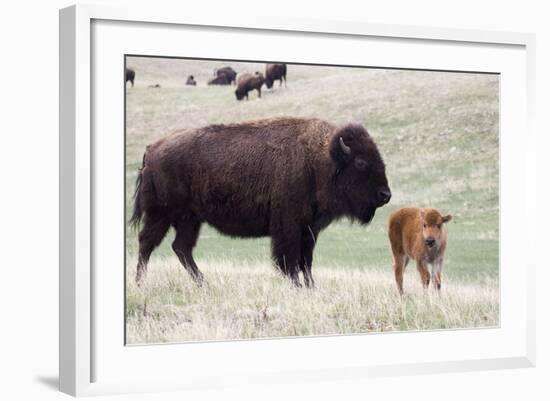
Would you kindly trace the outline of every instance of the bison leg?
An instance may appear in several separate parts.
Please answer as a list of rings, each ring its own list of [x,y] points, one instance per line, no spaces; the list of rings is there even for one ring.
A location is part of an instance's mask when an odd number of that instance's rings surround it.
[[[424,288],[428,288],[429,287],[430,279],[430,275],[429,271],[425,262],[421,260],[417,260],[417,268],[420,274],[422,284]]]
[[[257,90],[258,92],[258,98],[261,98],[261,88],[260,86]]]
[[[296,229],[290,230],[283,230],[285,229],[272,231],[272,248],[273,258],[279,270],[289,277],[296,287],[301,287],[299,277],[301,253],[301,239],[300,230]]]
[[[408,262],[408,257],[403,254],[394,254],[394,265],[393,265],[396,284],[400,295],[403,295],[403,274],[405,269]]]
[[[390,232],[391,249],[394,261],[393,266],[396,284],[400,295],[403,295],[403,274],[409,260],[409,258],[404,251],[403,247],[401,242],[395,240],[395,235]]]
[[[304,277],[304,283],[307,288],[312,288],[315,286],[311,271],[313,256],[313,252],[318,234],[319,233],[315,231],[308,226],[307,229],[302,232],[302,245],[301,252],[302,256],[300,266],[302,272]]]
[[[199,233],[201,223],[194,218],[182,218],[174,227],[176,231],[176,236],[172,244],[172,248],[181,263],[191,276],[194,281],[199,285],[201,285],[203,281],[203,275],[199,270],[192,255],[192,251],[196,243]]]
[[[147,273],[147,264],[151,254],[155,248],[159,245],[166,234],[170,225],[166,218],[160,214],[146,213],[143,227],[139,234],[139,253],[136,277],[136,282],[139,286]]]
[[[441,288],[441,274],[443,266],[443,261],[441,260],[437,260],[432,266],[432,279],[433,285],[435,289],[440,290]]]

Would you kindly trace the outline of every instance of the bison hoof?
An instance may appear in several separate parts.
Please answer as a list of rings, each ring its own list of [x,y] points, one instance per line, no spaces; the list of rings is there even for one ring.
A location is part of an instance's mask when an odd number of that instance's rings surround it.
[[[294,287],[297,288],[302,288],[302,285],[299,280],[293,280],[292,282]]]

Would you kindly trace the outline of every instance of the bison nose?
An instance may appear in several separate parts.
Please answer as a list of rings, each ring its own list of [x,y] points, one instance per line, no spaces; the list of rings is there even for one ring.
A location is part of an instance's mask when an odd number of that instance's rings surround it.
[[[385,204],[389,202],[391,198],[391,191],[390,193],[389,189],[382,189],[384,190],[379,190],[377,195],[379,200],[382,204]]]
[[[425,242],[428,247],[432,247],[435,243],[435,240],[433,239],[426,239]]]

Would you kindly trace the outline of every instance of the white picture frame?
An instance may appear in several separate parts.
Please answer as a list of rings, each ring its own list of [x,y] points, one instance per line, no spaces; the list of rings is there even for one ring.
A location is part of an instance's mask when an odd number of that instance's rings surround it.
[[[536,206],[525,191],[511,191],[512,183],[528,188],[535,188],[535,133],[532,127],[534,104],[534,36],[530,34],[380,25],[357,22],[302,20],[275,17],[242,20],[150,8],[117,8],[79,5],[60,10],[60,373],[60,390],[74,396],[179,389],[198,389],[254,383],[285,383],[301,381],[505,368],[535,366],[534,258],[528,242],[513,231],[524,223],[534,232]],[[95,272],[103,258],[112,258],[117,251],[99,251],[97,233],[106,227],[101,220],[105,207],[98,194],[105,193],[100,177],[106,165],[117,167],[118,135],[98,141],[93,132],[102,125],[103,102],[97,103],[98,97],[107,102],[104,86],[96,87],[91,82],[114,82],[109,109],[120,110],[124,85],[118,75],[102,75],[101,63],[120,58],[120,54],[135,53],[136,48],[124,49],[124,37],[140,37],[140,31],[149,29],[139,45],[142,54],[174,55],[169,43],[155,50],[160,38],[185,33],[186,27],[198,35],[222,33],[240,35],[243,41],[260,34],[267,40],[283,38],[326,43],[337,40],[344,53],[346,46],[365,42],[384,60],[380,66],[389,67],[498,72],[502,74],[501,91],[501,263],[521,266],[513,277],[501,268],[501,324],[499,328],[489,329],[226,342],[203,344],[178,344],[127,348],[120,340],[120,327],[110,333],[110,324],[122,316],[119,305],[124,289],[121,284],[123,265],[118,278]],[[425,59],[404,60],[409,53],[376,51],[376,47],[406,46],[425,53]],[[307,57],[297,44],[289,49],[285,59]],[[453,63],[452,53],[464,52],[468,65]],[[420,352],[417,348],[427,344],[439,348],[438,355]],[[121,116],[104,120],[117,131],[124,129],[120,123]],[[225,56],[246,59],[246,51],[236,56],[239,46],[226,50]],[[513,150],[517,164],[513,170],[506,163]],[[332,54],[319,56],[321,61],[338,57],[335,47]],[[123,185],[115,173],[108,185]],[[270,366],[263,366],[258,356],[270,359]],[[434,61],[434,52],[451,55]],[[114,229],[114,246],[123,246]],[[140,377],[139,361],[149,370]],[[98,291],[105,295],[106,301],[93,298]],[[401,355],[388,355],[389,346]],[[115,306],[108,312],[105,303]]]

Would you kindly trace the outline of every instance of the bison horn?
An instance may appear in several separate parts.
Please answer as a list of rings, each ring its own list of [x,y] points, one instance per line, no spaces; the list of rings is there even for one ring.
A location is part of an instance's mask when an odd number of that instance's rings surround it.
[[[350,155],[351,153],[351,148],[345,144],[342,137],[340,137],[339,140],[340,144],[342,149],[345,154]]]

